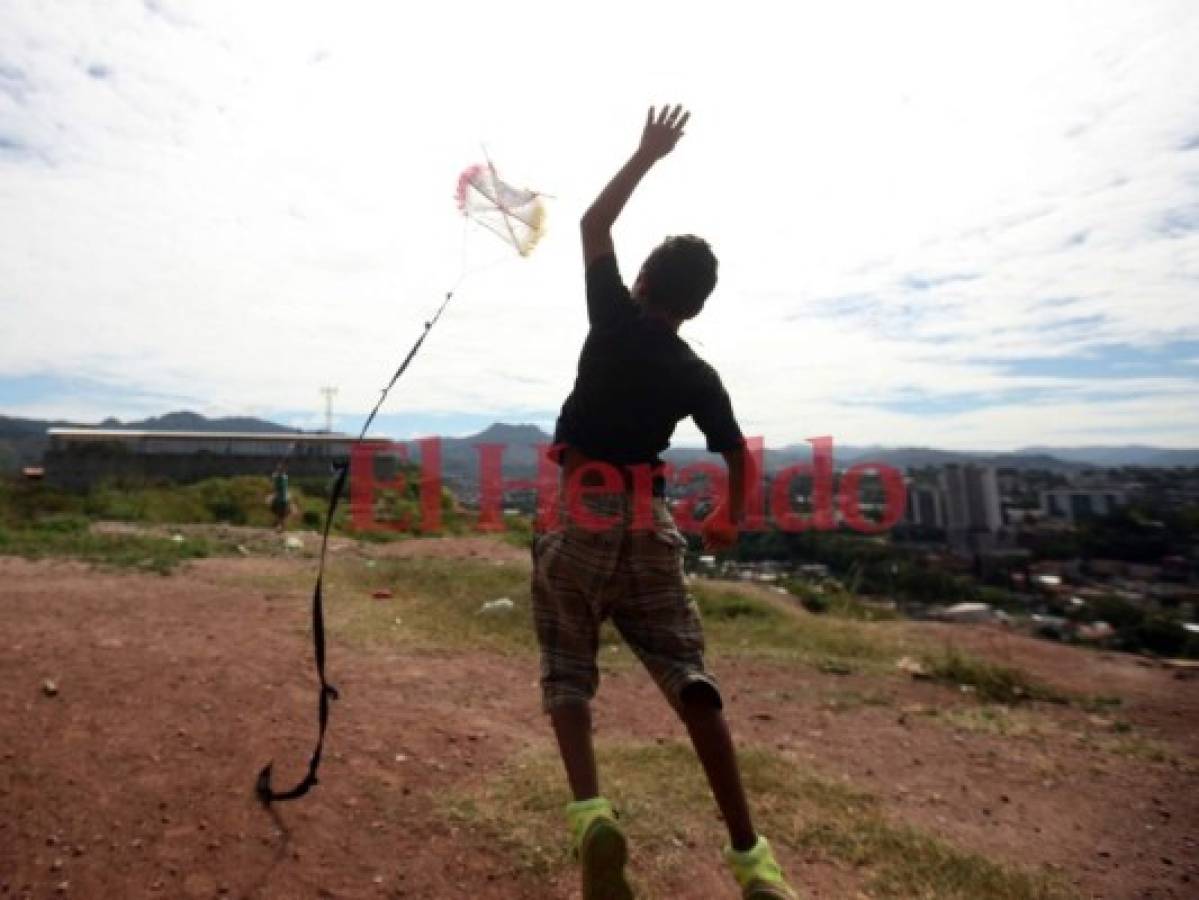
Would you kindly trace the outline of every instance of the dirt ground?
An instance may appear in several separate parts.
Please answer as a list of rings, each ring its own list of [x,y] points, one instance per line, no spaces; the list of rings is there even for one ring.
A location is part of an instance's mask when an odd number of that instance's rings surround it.
[[[478,778],[516,751],[548,742],[531,661],[483,653],[407,655],[332,642],[329,671],[343,698],[335,704],[321,784],[307,799],[265,810],[251,792],[258,768],[274,758],[277,788],[301,776],[314,736],[314,692],[305,591],[245,587],[310,573],[311,559],[247,557],[202,560],[168,577],[97,570],[78,563],[0,558],[0,897],[371,897],[569,898],[579,895],[571,872],[537,880],[488,839],[439,812],[447,788]],[[1085,898],[1199,898],[1199,683],[1135,659],[1072,649],[978,628],[910,625],[944,631],[957,645],[1018,665],[1070,691],[1122,697],[1118,715],[1165,754],[1114,754],[1077,741],[1022,741],[946,728],[921,711],[958,701],[946,687],[894,677],[886,679],[888,702],[838,710],[828,697],[878,690],[878,679],[730,658],[718,667],[738,740],[766,745],[826,776],[848,779],[885,800],[887,813],[1001,861],[1057,871]],[[607,675],[597,706],[598,731],[643,739],[684,736],[642,672]],[[376,552],[487,559],[522,565],[522,552],[484,537],[394,544]],[[784,862],[811,897],[864,897],[854,870],[784,854]],[[715,848],[697,848],[694,867],[678,876],[678,898],[735,897]],[[1104,714],[1063,707],[1047,711],[1066,730]],[[765,699],[784,690],[795,700],[782,704]]]

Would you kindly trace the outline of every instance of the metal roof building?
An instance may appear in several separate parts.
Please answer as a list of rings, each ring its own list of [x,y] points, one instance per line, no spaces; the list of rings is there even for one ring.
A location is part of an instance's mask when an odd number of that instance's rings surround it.
[[[307,476],[328,476],[331,462],[347,459],[356,438],[340,433],[159,431],[92,428],[50,428],[47,433],[50,442],[45,457],[46,479],[56,485],[80,490],[105,480],[157,480],[186,483],[213,477],[251,474],[268,476],[279,462],[285,461],[290,475]],[[388,437],[371,437],[366,443],[391,443]]]

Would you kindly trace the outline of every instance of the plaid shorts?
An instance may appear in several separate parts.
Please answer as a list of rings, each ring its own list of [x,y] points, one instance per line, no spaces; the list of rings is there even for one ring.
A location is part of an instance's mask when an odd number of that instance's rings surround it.
[[[620,523],[603,530],[593,530],[565,520],[558,529],[538,535],[533,546],[532,607],[541,660],[542,707],[546,712],[564,703],[586,702],[595,696],[599,682],[597,656],[601,623],[608,617],[647,669],[674,708],[678,709],[682,692],[696,682],[708,686],[716,704],[721,705],[717,683],[703,665],[704,639],[697,603],[686,593],[683,575],[683,552],[686,542],[662,499],[653,499],[653,528],[632,528],[632,499],[621,494],[586,498],[589,509],[605,516],[620,516]]]

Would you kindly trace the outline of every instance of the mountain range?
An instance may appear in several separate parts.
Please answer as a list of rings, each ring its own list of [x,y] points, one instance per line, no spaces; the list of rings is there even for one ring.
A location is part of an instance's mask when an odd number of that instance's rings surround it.
[[[835,464],[842,467],[869,461],[902,469],[970,462],[1017,468],[1070,472],[1082,469],[1127,466],[1163,467],[1199,465],[1199,448],[1163,448],[1137,444],[1059,447],[1033,446],[1014,451],[995,453],[952,451],[926,447],[891,447],[880,445],[834,445]],[[127,423],[110,417],[96,424],[5,417],[0,415],[0,470],[12,470],[22,465],[35,465],[40,461],[48,442],[46,432],[49,427],[84,427],[203,431],[282,432],[293,430],[266,420],[249,417],[209,418],[194,412],[182,411]],[[446,477],[475,480],[479,463],[477,443],[504,444],[504,470],[506,477],[528,477],[536,468],[536,445],[550,443],[550,435],[536,425],[496,423],[470,437],[442,437],[442,462]],[[802,443],[767,449],[767,468],[771,470],[810,459],[810,444]],[[669,450],[665,458],[677,466],[712,456],[700,448],[681,447]]]

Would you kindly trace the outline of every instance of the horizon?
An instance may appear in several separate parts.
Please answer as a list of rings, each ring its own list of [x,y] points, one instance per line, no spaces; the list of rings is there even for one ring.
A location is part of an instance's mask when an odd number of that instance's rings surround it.
[[[927,444],[837,442],[834,435],[834,447],[848,447],[858,450],[921,451],[956,453],[966,455],[1034,455],[1042,452],[1051,456],[1053,451],[1102,451],[1106,450],[1199,451],[1199,446],[1171,446],[1138,442],[1064,445],[1034,444],[998,450],[971,448],[949,448]],[[475,437],[493,429],[502,428],[518,429],[533,428],[551,438],[553,429],[534,422],[493,420],[473,429],[456,432],[422,432],[405,435],[381,434],[373,428],[369,436],[407,443],[427,438],[460,439]],[[262,423],[284,428],[291,427],[278,422],[253,416],[206,416],[193,410],[176,409],[138,419],[120,419],[114,416],[106,416],[97,421],[87,422],[70,420],[67,427],[99,428],[107,422],[116,422],[118,427],[129,427],[150,421],[177,415],[198,415],[210,422],[228,418],[251,418]],[[321,429],[296,429],[295,433],[319,434],[332,433],[353,437],[357,434],[334,428],[334,432],[325,432]],[[806,440],[776,444],[766,443],[766,450],[779,450],[800,447]],[[704,450],[702,442],[696,444],[673,442],[669,450]],[[9,417],[0,410],[0,418]]]
[[[378,420],[379,433],[471,435],[492,421],[529,421],[548,431],[571,384],[585,328],[576,220],[635,144],[646,105],[681,101],[695,113],[687,135],[633,198],[614,235],[625,279],[664,232],[707,235],[721,261],[721,280],[710,306],[681,332],[722,374],[745,432],[783,446],[828,433],[839,443],[990,453],[1039,446],[1199,447],[1199,107],[1199,8],[1186,2],[961,5],[946,2],[807,9],[744,4],[735,16],[712,22],[675,3],[646,8],[618,3],[581,45],[560,8],[448,4],[427,10],[418,41],[403,10],[153,1],[100,8],[5,7],[0,16],[0,314],[21,326],[0,332],[0,414],[31,418],[135,420],[186,406],[210,416],[253,416],[307,429],[324,422],[320,386],[339,386],[334,427],[354,435],[389,374],[464,266],[472,272]],[[508,181],[547,193],[548,235],[527,260],[458,215],[451,196],[458,173],[485,153]],[[536,61],[540,75],[530,87],[518,62],[497,78],[496,44]],[[683,422],[675,445],[697,445],[698,431]],[[606,47],[627,47],[615,73]]]

